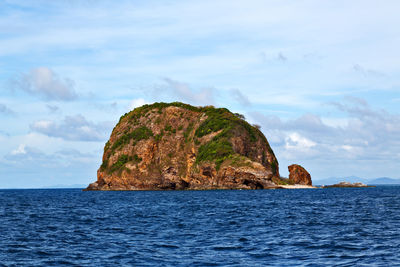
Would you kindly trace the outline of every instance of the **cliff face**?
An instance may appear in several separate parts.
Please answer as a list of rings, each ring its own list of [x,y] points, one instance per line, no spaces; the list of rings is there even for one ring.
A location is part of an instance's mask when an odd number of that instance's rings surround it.
[[[275,187],[272,179],[279,178],[279,169],[278,162],[267,140],[260,130],[246,122],[241,114],[234,114],[225,108],[203,107],[195,107],[177,102],[172,103],[156,103],[139,107],[121,117],[119,122],[113,130],[110,138],[104,147],[103,162],[97,173],[97,181],[89,185],[88,190],[155,190],[178,189],[257,189]]]

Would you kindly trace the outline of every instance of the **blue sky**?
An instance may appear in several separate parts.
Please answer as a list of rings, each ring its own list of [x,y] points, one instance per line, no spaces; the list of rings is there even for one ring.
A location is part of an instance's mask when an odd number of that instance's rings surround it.
[[[196,105],[213,105],[244,114],[248,120],[261,126],[278,158],[282,175],[287,176],[287,166],[297,162],[308,169],[314,180],[335,176],[355,175],[367,178],[386,176],[397,178],[400,166],[400,21],[398,1],[223,1],[93,1],[89,0],[41,1],[4,0],[0,2],[0,152],[0,187],[38,187],[62,184],[86,184],[96,179],[96,172],[101,160],[103,147],[120,116],[136,106],[157,101],[181,101]]]

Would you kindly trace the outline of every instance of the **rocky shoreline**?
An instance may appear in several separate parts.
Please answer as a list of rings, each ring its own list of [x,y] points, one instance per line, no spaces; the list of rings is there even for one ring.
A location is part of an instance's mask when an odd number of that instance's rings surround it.
[[[279,185],[280,189],[318,189],[319,187],[314,186],[310,185],[306,185],[297,184],[293,185]]]

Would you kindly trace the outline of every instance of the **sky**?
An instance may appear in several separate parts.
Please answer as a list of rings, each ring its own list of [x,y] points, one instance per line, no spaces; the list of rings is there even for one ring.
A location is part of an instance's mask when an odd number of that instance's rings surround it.
[[[187,1],[127,1],[77,0],[43,1],[1,0],[0,8],[0,188],[33,188],[60,185],[87,184],[96,180],[96,172],[101,163],[103,148],[120,116],[144,103],[180,101],[198,106],[212,105],[243,114],[250,123],[260,125],[279,161],[281,176],[288,176],[287,166],[294,163],[301,164],[310,172],[313,180],[354,175],[365,178],[388,177],[399,178],[400,158],[400,2],[396,0],[376,1],[363,0],[343,1],[305,0]]]

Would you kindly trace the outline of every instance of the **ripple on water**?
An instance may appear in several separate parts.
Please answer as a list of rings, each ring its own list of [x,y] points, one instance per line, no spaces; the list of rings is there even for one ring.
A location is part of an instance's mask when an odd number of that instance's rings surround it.
[[[327,265],[338,266],[371,265],[389,266],[400,265],[400,187],[393,186],[354,190],[350,189],[314,190],[216,191],[84,192],[80,190],[0,190],[0,265],[60,266],[64,265],[81,266],[117,265],[164,266],[188,265],[203,266],[290,266],[294,265],[315,266]]]

